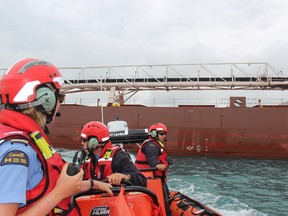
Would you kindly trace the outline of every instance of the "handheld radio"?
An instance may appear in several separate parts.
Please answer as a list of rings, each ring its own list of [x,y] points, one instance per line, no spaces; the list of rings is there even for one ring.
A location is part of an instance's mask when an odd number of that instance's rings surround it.
[[[80,171],[80,167],[82,163],[84,158],[85,158],[85,153],[83,149],[82,149],[78,151],[77,151],[74,156],[73,159],[72,164],[71,161],[68,165],[67,171],[67,175],[71,176],[75,175]]]

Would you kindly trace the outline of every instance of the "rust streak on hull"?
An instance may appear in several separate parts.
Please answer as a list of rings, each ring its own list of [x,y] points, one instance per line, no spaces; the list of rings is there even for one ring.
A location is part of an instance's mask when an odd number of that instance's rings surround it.
[[[256,158],[275,159],[288,159],[288,108],[276,106],[275,107],[253,108],[235,108],[231,107],[225,108],[184,106],[185,107],[155,107],[133,106],[126,106],[114,107],[108,106],[103,108],[103,117],[105,125],[110,121],[114,121],[117,117],[128,122],[129,129],[148,128],[150,124],[157,122],[163,122],[168,128],[168,137],[167,150],[170,155],[232,157]],[[101,121],[102,117],[101,112],[101,107],[92,107],[77,105],[62,105],[60,108],[61,117],[55,119],[54,125],[49,127],[50,133],[49,137],[54,147],[58,147],[72,149],[79,149],[81,146],[81,141],[79,137],[81,126],[89,121],[94,120]]]

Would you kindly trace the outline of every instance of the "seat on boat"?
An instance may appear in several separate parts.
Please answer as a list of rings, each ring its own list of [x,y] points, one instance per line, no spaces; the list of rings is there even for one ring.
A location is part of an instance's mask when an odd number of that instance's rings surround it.
[[[144,169],[139,169],[142,174],[147,178],[147,188],[156,194],[159,203],[164,213],[164,215],[166,215],[165,204],[164,194],[163,191],[163,187],[161,179],[156,177],[156,170],[153,168],[142,168]]]
[[[99,190],[95,190],[84,192],[74,196],[79,209],[82,216],[104,215],[119,216],[138,216],[147,215],[164,216],[165,214],[162,209],[155,194],[146,188],[138,186],[128,186],[124,187],[115,187],[111,189],[115,196],[110,196],[106,193]]]

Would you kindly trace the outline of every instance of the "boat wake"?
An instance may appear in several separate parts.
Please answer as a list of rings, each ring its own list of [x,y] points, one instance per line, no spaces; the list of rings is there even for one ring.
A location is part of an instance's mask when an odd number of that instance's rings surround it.
[[[277,215],[285,214],[284,203],[275,196],[275,200],[269,200],[263,203],[262,195],[259,194],[262,190],[255,188],[254,183],[252,188],[250,188],[251,183],[246,179],[249,179],[246,162],[252,170],[256,168],[251,166],[251,161],[245,160],[219,160],[203,158],[188,158],[172,157],[173,161],[173,164],[170,169],[168,177],[168,185],[170,190],[178,191],[185,195],[201,202],[212,208],[221,214],[225,215],[256,216],[266,216],[277,212]],[[60,149],[56,149],[62,156],[65,160],[71,162],[72,158],[76,151],[74,150]],[[269,169],[272,175],[276,165],[278,169],[276,169],[278,173],[283,173],[283,169],[280,168],[287,166],[279,160],[277,164],[274,160],[273,165],[274,169]],[[273,181],[273,177],[269,176],[269,181],[265,180],[267,177],[258,176],[258,182],[261,182],[262,186],[267,189],[265,183]],[[269,161],[258,161],[257,167],[263,167],[269,168]],[[278,177],[278,185],[282,185],[281,178]],[[132,161],[135,160],[135,155],[131,154]],[[262,205],[271,203],[270,207]],[[240,175],[239,172],[246,173]],[[263,163],[263,166],[262,166],[258,163]],[[254,194],[258,194],[257,198]],[[240,165],[235,163],[241,163]]]

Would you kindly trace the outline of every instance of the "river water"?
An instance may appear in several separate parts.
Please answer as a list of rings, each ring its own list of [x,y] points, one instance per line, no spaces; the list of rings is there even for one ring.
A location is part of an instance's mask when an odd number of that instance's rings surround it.
[[[224,215],[255,216],[275,215],[280,216],[288,215],[288,161],[282,160],[261,160],[220,158],[190,157],[180,157],[172,156],[173,165],[169,168],[168,183],[169,189],[179,191],[205,204],[215,210]],[[75,151],[61,149],[60,153],[66,160],[70,161]]]

